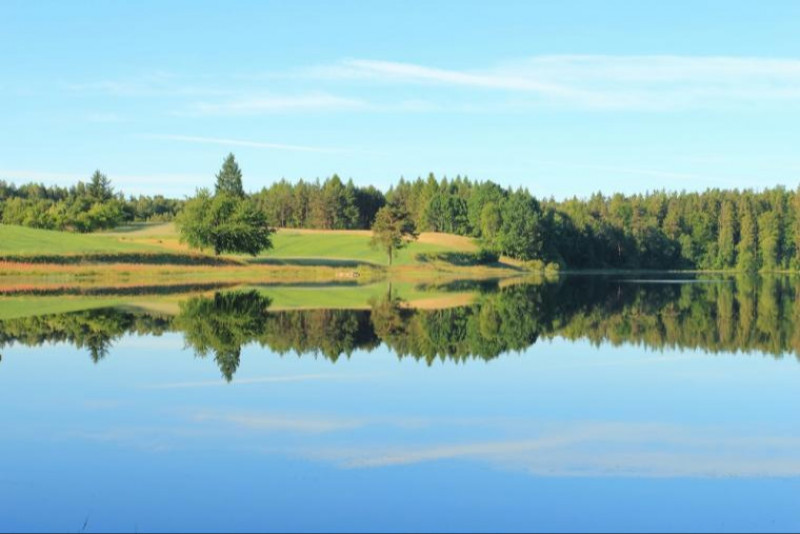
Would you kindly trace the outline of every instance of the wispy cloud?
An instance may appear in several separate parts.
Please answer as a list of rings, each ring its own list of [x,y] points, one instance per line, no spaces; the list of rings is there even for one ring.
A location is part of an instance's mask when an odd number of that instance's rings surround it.
[[[338,153],[345,152],[345,150],[336,148],[299,145],[267,142],[222,138],[180,135],[158,134],[147,134],[143,137],[150,139],[190,143],[230,146],[276,150],[327,153]]]
[[[190,105],[187,111],[178,114],[205,116],[251,115],[277,113],[302,112],[338,112],[343,111],[366,110],[371,108],[370,104],[363,100],[355,98],[348,98],[322,93],[282,96],[276,95],[246,96],[220,102],[200,102]]]
[[[555,94],[572,94],[569,88],[527,77],[522,77],[513,74],[507,75],[451,70],[409,63],[369,60],[345,60],[339,66],[317,69],[319,74],[342,78],[384,79],[388,81],[411,82],[421,82],[482,88],[528,91]]]
[[[286,416],[261,414],[215,414],[205,413],[195,415],[195,421],[202,422],[210,421],[227,423],[245,429],[263,432],[288,432],[317,434],[352,430],[364,426],[364,421],[354,418],[350,419],[335,417]]]
[[[191,411],[163,426],[145,427],[113,426],[87,432],[73,432],[65,437],[115,442],[141,448],[157,450],[192,447],[195,443],[235,449],[251,447],[266,454],[328,462],[341,468],[354,469],[386,468],[440,461],[476,462],[493,468],[528,473],[536,476],[641,477],[800,477],[800,437],[790,429],[733,425],[716,426],[627,421],[544,421],[526,418],[454,418],[331,412],[314,414],[306,413],[226,411],[213,409]]]
[[[642,111],[670,111],[800,105],[800,59],[720,56],[643,55],[639,56],[585,55],[542,55],[489,65],[458,69],[407,62],[359,58],[347,59],[331,64],[247,77],[226,77],[238,83],[223,83],[209,76],[182,77],[171,73],[157,72],[133,78],[64,84],[67,90],[77,95],[109,95],[121,97],[163,97],[177,102],[176,115],[203,117],[238,116],[285,113],[376,111],[387,112],[470,111],[539,108]],[[342,82],[347,84],[350,95],[327,93],[335,84],[340,90]],[[415,86],[409,95],[394,89]],[[275,86],[282,87],[282,93],[271,92]],[[314,82],[315,92],[309,92],[310,80]],[[380,86],[392,89],[382,94]]]
[[[499,468],[523,471],[539,476],[711,477],[728,476],[751,477],[794,477],[800,475],[800,458],[796,453],[800,440],[795,436],[761,436],[721,429],[705,429],[662,424],[616,423],[590,423],[567,424],[544,429],[540,435],[532,438],[421,444],[408,443],[360,448],[320,448],[307,450],[309,457],[331,461],[346,468],[370,468],[406,465],[432,461],[457,459],[484,462]]]
[[[549,55],[502,63],[482,69],[456,70],[409,63],[358,59],[349,59],[333,65],[308,69],[304,75],[327,80],[375,81],[391,84],[420,84],[505,91],[537,97],[534,101],[516,100],[512,105],[550,104],[595,109],[661,111],[732,106],[761,106],[777,103],[800,103],[800,60],[788,59],[732,57],[559,55]]]

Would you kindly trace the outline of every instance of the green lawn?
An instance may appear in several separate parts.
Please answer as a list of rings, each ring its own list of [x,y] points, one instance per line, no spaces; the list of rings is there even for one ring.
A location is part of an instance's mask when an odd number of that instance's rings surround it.
[[[107,252],[142,252],[160,250],[156,247],[141,243],[123,242],[114,237],[100,234],[84,234],[36,229],[18,226],[0,224],[0,255],[7,254],[33,255],[38,254],[73,254]]]
[[[387,265],[388,261],[386,254],[370,247],[370,235],[362,232],[321,232],[317,233],[295,232],[288,230],[283,230],[276,233],[273,237],[273,248],[262,255],[265,258],[316,258],[334,260],[354,260],[360,262],[366,262],[382,265]],[[393,261],[394,265],[408,265],[414,263],[416,254],[426,252],[439,252],[455,249],[447,246],[416,242],[410,244],[407,248],[400,250]]]
[[[0,225],[0,255],[74,255],[90,253],[150,252],[187,253],[186,249],[178,246],[178,236],[173,224],[156,224],[125,227],[113,232],[83,234],[35,229],[8,225]],[[297,260],[297,265],[316,265],[347,266],[345,262],[386,265],[388,261],[385,253],[370,247],[371,233],[360,231],[296,231],[286,229],[273,234],[273,247],[254,261],[288,263]],[[433,241],[411,243],[407,248],[400,250],[393,261],[394,265],[402,266],[413,264],[417,254],[465,250],[475,246],[468,238],[438,234]]]

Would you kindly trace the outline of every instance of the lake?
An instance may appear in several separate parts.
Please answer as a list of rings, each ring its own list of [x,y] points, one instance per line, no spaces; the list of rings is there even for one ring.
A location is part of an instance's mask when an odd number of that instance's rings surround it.
[[[0,321],[0,528],[4,531],[454,531],[654,531],[797,531],[800,523],[800,281],[786,277],[569,276],[533,283],[459,281],[433,284],[438,294],[470,292],[471,301],[437,299],[442,306],[411,307],[390,290],[357,309],[278,309],[268,288],[243,288],[186,295],[170,313],[129,306],[102,307],[59,314],[23,316]]]

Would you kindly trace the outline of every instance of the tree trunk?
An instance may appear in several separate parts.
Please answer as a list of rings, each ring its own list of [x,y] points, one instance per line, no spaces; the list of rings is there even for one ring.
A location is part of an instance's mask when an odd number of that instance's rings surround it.
[[[388,265],[391,266],[392,264],[392,250],[390,247],[388,250]]]

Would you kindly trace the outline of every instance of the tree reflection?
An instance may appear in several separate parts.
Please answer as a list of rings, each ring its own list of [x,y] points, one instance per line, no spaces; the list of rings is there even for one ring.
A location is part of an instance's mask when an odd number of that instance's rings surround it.
[[[194,297],[180,304],[180,313],[175,317],[173,325],[175,329],[183,332],[186,344],[194,349],[197,355],[204,357],[212,352],[222,374],[227,381],[231,381],[240,363],[241,347],[253,341],[264,331],[268,316],[267,309],[271,303],[270,299],[255,291],[234,291],[222,293],[216,293],[213,298],[201,297]]]
[[[413,358],[432,364],[437,361],[465,362],[471,359],[492,359],[502,354],[526,349],[542,338],[562,337],[571,340],[588,340],[594,344],[635,344],[654,349],[696,349],[711,353],[765,353],[780,357],[788,353],[800,357],[800,282],[788,277],[747,277],[680,281],[620,279],[588,276],[568,278],[557,283],[495,286],[483,290],[472,305],[433,310],[415,309],[390,291],[365,310],[320,309],[316,310],[269,311],[270,299],[257,291],[233,291],[193,297],[181,303],[178,316],[151,315],[112,308],[0,321],[0,349],[14,342],[32,346],[63,341],[88,350],[93,361],[104,359],[116,340],[128,333],[159,335],[168,331],[181,332],[188,347],[201,357],[212,354],[226,380],[230,381],[239,367],[242,346],[255,343],[281,355],[290,353],[319,355],[334,362],[359,350],[370,351],[383,344],[400,358]]]

